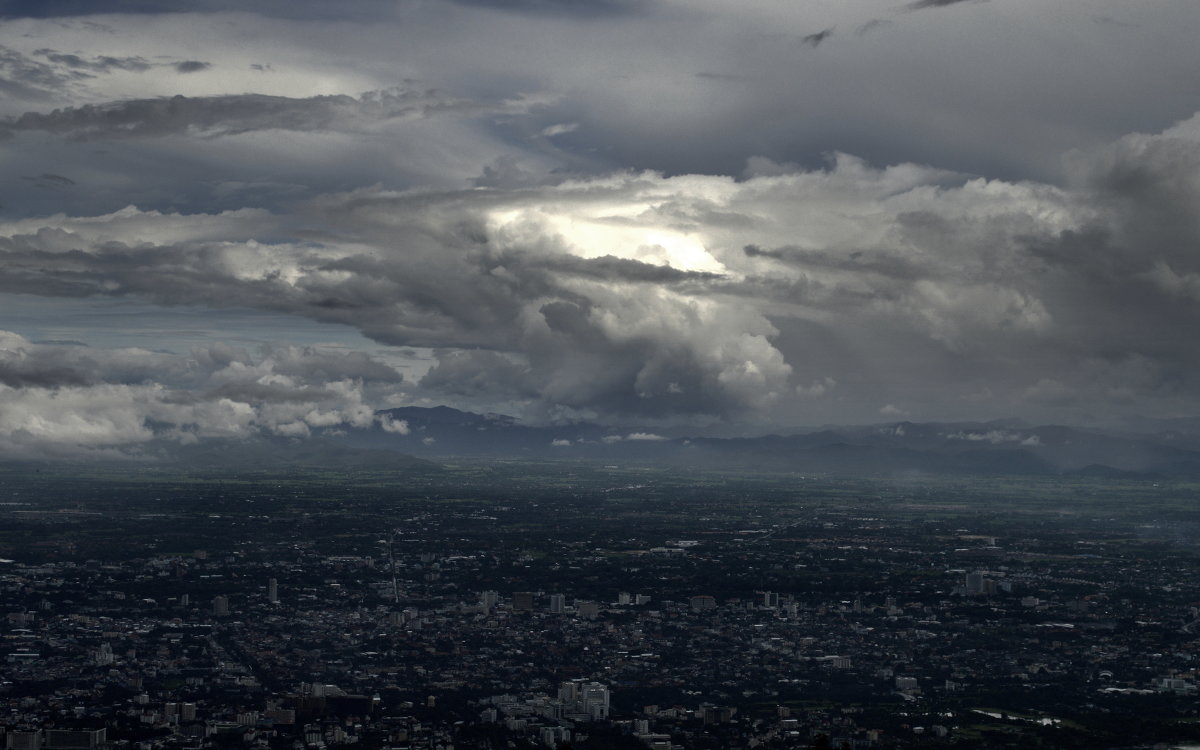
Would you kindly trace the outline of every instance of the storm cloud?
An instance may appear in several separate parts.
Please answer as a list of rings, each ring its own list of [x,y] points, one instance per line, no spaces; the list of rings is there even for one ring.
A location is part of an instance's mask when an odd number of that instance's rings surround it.
[[[947,369],[961,376],[953,394],[962,406],[984,391],[1010,411],[1051,403],[1054,383],[1071,392],[1170,404],[1195,395],[1197,356],[1184,343],[1196,323],[1200,265],[1182,248],[1200,239],[1200,229],[1190,211],[1197,187],[1186,157],[1200,146],[1190,121],[1159,136],[1131,136],[1076,162],[1079,184],[1070,188],[981,180],[908,164],[879,170],[845,154],[824,171],[791,171],[750,179],[629,173],[514,190],[398,191],[370,188],[325,196],[289,215],[250,211],[191,216],[128,211],[94,218],[57,217],[0,224],[0,289],[47,295],[137,297],[162,305],[251,306],[349,326],[386,345],[434,348],[439,361],[419,385],[428,391],[523,403],[531,415],[727,419],[778,406],[795,394],[850,400],[872,393],[880,404],[926,402],[925,384]],[[306,221],[323,228],[282,240]],[[832,336],[850,351],[827,348]]]
[[[658,0],[401,3],[263,3],[252,10],[215,0],[178,12],[168,3],[16,3],[0,39],[0,130],[8,177],[0,183],[0,294],[16,320],[0,344],[6,446],[73,445],[93,450],[221,435],[306,435],[372,423],[377,407],[445,403],[542,421],[599,420],[622,426],[621,434],[658,434],[670,424],[725,425],[744,432],[826,422],[1013,417],[1078,423],[1193,412],[1200,392],[1200,353],[1190,344],[1200,305],[1200,118],[1185,75],[1200,63],[1184,9],[1115,3],[1050,13],[1032,0],[922,2],[885,9],[864,0],[829,5]],[[112,325],[54,316],[54,306],[194,315],[207,343],[182,348],[164,327],[126,347]],[[239,320],[270,321],[295,346],[233,329]],[[225,343],[203,321],[232,326]],[[1097,12],[1121,23],[1092,23]]]

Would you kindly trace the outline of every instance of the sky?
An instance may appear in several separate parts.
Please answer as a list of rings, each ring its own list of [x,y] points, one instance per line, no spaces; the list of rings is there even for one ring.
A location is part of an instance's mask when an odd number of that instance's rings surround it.
[[[1016,418],[1035,423],[1114,424],[1137,417],[1196,416],[1200,384],[1200,64],[1200,7],[1192,0],[526,0],[200,0],[186,4],[141,0],[0,0],[0,456],[127,455],[155,442],[270,435],[300,438],[377,425],[379,408],[439,404],[515,415],[534,425],[585,420],[683,433],[761,434],[805,425]]]

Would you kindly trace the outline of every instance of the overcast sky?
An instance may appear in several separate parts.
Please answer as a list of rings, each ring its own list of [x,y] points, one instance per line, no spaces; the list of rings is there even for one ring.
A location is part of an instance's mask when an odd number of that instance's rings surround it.
[[[374,409],[410,404],[502,411],[535,422],[574,420],[749,433],[828,423],[1007,418],[1084,424],[1196,414],[1200,380],[1200,9],[1195,0],[572,0],[200,0],[186,4],[138,0],[0,0],[0,454],[125,450],[153,440],[261,434],[304,436],[372,423]]]

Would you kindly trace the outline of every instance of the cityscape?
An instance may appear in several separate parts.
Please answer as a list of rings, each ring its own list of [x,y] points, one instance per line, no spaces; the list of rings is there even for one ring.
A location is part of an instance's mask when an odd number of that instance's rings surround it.
[[[1200,1],[1181,0],[0,0],[0,750],[1200,750]]]
[[[903,481],[775,474],[685,473],[648,466],[498,461],[465,463],[438,471],[250,473],[93,469],[62,476],[10,469],[3,476],[0,588],[6,608],[0,704],[8,747],[262,748],[438,748],[1145,747],[1195,738],[1200,625],[1194,485],[1062,479],[909,478]]]

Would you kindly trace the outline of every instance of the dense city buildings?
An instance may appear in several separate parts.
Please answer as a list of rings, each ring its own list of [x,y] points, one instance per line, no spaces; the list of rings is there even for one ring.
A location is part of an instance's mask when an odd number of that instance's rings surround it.
[[[1194,490],[1189,485],[1071,479],[1001,480],[841,479],[792,475],[675,474],[651,468],[504,462],[422,474],[254,474],[84,471],[50,478],[13,470],[0,473],[0,594],[3,602],[0,719],[7,748],[165,748],[258,747],[470,748],[1145,747],[1197,739],[1200,617]]]

